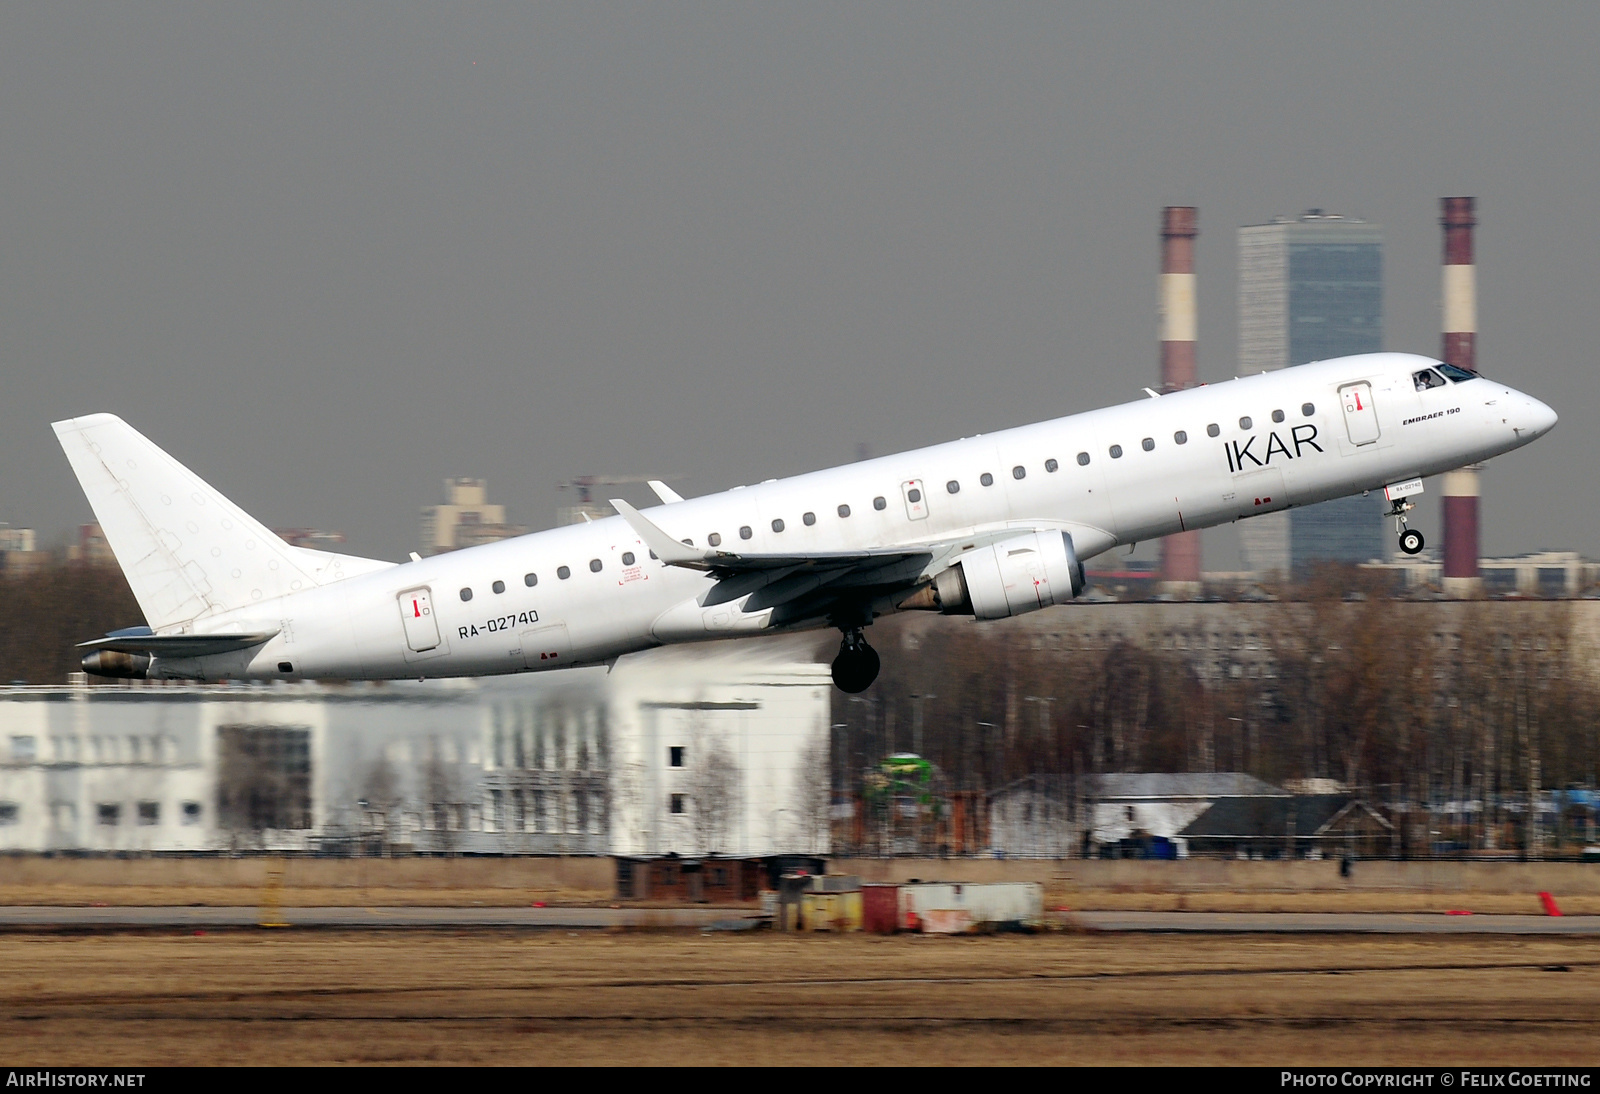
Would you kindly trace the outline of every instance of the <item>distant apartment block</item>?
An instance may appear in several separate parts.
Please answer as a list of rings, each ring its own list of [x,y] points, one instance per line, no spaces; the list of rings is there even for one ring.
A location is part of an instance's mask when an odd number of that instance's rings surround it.
[[[507,524],[505,506],[488,502],[486,480],[474,478],[454,478],[445,480],[445,504],[423,507],[421,523],[421,554],[431,555],[496,541],[526,534],[526,526]]]
[[[49,561],[49,553],[37,550],[36,530],[30,528],[19,528],[0,522],[0,571],[10,574],[31,572],[45,567]]]

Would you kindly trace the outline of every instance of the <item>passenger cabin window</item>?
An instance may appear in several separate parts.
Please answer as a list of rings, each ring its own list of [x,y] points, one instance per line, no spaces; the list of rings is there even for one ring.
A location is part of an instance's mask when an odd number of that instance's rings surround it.
[[[630,552],[624,552],[622,556],[622,562],[624,566],[630,567],[634,565],[636,560],[634,553]]]
[[[951,480],[947,482],[946,487],[948,493],[953,495],[959,493],[960,489],[960,483],[956,480]]]
[[[753,532],[751,526],[741,526],[739,533],[740,538],[744,540],[748,540],[752,538]]]
[[[559,567],[558,566],[557,574],[559,580],[567,580],[570,576],[571,572],[569,567],[564,565]]]
[[[1114,445],[1110,446],[1109,453],[1112,459],[1120,458],[1123,454],[1123,451],[1120,445]]]
[[[1174,433],[1174,442],[1179,445],[1187,444],[1187,436],[1186,431],[1179,430]]]
[[[537,573],[530,573],[524,574],[524,584],[528,587],[533,587],[537,585],[538,581]]]
[[[1207,425],[1207,435],[1214,438],[1220,436],[1220,428],[1218,424],[1213,423]]]
[[[501,580],[497,580],[492,583],[492,591],[496,594],[503,594],[506,588],[505,583]]]
[[[1080,452],[1077,456],[1077,461],[1080,466],[1087,466],[1090,462],[1091,458],[1089,452]]]
[[[1253,424],[1252,418],[1248,416],[1244,416],[1239,419],[1239,428],[1242,430],[1249,430],[1252,428]]]
[[[1302,405],[1301,409],[1303,416],[1308,417],[1314,416],[1315,408],[1314,404],[1307,402]]]
[[[909,503],[914,504],[919,503],[922,499],[921,491],[913,487],[907,492],[906,499]]]
[[[719,547],[722,541],[722,538],[719,533],[713,532],[708,535],[708,544],[713,547]]]
[[[1054,458],[1046,459],[1044,466],[1047,473],[1053,473],[1057,471],[1059,467],[1058,461]]]
[[[807,511],[803,514],[802,521],[805,526],[813,526],[816,522],[816,516],[814,512]]]
[[[470,601],[473,597],[473,590],[469,587],[465,587],[460,590],[460,599],[464,602]]]
[[[986,472],[980,475],[980,481],[981,485],[988,487],[992,486],[994,481],[992,474]]]
[[[840,518],[848,518],[851,514],[851,510],[849,504],[842,504],[837,507],[837,513]]]
[[[1281,423],[1285,420],[1285,416],[1283,410],[1273,410],[1271,416],[1273,423]]]
[[[875,510],[883,511],[887,505],[886,498],[882,496],[878,496],[873,499],[873,505]]]
[[[785,530],[785,523],[781,518],[777,518],[771,521],[771,527],[773,532],[780,533]]]
[[[1147,437],[1142,440],[1141,445],[1145,451],[1153,451],[1155,444],[1153,438]]]
[[[597,558],[595,559],[591,559],[589,565],[590,572],[598,573],[602,571],[603,565],[601,560]]]
[[[1446,386],[1446,380],[1431,368],[1421,370],[1413,374],[1413,381],[1418,392]]]
[[[1018,465],[1013,468],[1012,473],[1014,479],[1019,480],[1025,479],[1026,471],[1025,467]]]

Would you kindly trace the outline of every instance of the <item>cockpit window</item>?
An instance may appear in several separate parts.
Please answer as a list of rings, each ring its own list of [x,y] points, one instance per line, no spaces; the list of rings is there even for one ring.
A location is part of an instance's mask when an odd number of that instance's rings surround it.
[[[1477,378],[1477,374],[1468,370],[1446,363],[1442,363],[1436,367],[1447,378],[1454,382],[1460,382]]]
[[[1418,371],[1413,374],[1413,379],[1417,392],[1446,386],[1445,380],[1431,368]]]

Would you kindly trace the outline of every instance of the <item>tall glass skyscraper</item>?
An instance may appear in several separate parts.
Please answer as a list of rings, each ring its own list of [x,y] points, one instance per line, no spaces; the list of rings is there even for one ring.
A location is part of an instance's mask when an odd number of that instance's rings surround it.
[[[1240,375],[1382,350],[1382,227],[1314,209],[1297,218],[1277,218],[1271,223],[1239,228]],[[1343,499],[1250,519],[1239,524],[1245,565],[1259,573],[1302,574],[1317,560],[1364,562],[1385,557],[1384,506],[1380,496]]]

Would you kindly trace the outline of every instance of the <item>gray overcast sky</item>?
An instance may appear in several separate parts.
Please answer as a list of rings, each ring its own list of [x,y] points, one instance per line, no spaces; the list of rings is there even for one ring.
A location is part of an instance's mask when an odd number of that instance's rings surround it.
[[[678,471],[691,494],[843,462],[863,440],[878,454],[1130,399],[1155,378],[1159,208],[1199,206],[1200,371],[1212,381],[1234,372],[1236,227],[1316,206],[1384,224],[1388,348],[1438,353],[1440,196],[1479,197],[1481,367],[1557,406],[1564,421],[1548,439],[1495,462],[1485,476],[1484,547],[1495,554],[1558,546],[1600,555],[1594,481],[1600,203],[1600,5],[1585,3],[1102,4],[419,5],[347,1],[334,5],[7,3],[0,12],[0,518],[57,537],[90,514],[47,423],[101,409],[120,414],[268,524],[344,529],[353,552],[402,558],[446,475],[483,475],[520,522],[548,526],[564,479],[581,473]]]

